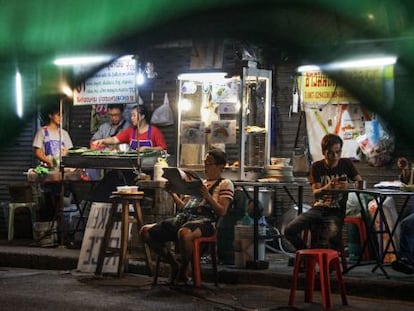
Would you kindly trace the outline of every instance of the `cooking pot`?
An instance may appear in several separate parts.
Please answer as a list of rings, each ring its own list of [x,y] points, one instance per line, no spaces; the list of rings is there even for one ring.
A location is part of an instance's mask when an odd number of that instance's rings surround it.
[[[268,217],[272,215],[273,211],[273,206],[274,190],[272,189],[263,188],[259,189],[258,195],[259,207],[261,208],[263,216]],[[254,196],[254,189],[252,188],[248,188],[246,189],[252,200]]]

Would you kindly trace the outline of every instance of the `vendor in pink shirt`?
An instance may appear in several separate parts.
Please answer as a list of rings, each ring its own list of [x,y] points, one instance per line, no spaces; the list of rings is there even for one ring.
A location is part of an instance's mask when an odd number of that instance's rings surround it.
[[[97,148],[102,145],[109,145],[126,143],[129,144],[131,150],[141,150],[149,149],[166,151],[167,147],[163,134],[156,126],[150,124],[149,119],[149,113],[144,105],[137,105],[132,108],[131,113],[131,120],[132,126],[124,130],[115,136],[96,140],[92,142],[93,148]]]

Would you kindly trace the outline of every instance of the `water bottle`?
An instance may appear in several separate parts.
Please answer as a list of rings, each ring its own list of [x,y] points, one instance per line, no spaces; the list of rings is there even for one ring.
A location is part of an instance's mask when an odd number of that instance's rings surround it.
[[[260,219],[259,217],[258,224],[258,232],[260,236],[266,236],[267,227],[267,223],[265,218],[263,215]]]
[[[163,173],[164,173],[163,169],[164,167],[168,167],[168,164],[165,158],[158,158],[158,159],[154,166],[154,181],[167,181],[166,179],[162,177]]]

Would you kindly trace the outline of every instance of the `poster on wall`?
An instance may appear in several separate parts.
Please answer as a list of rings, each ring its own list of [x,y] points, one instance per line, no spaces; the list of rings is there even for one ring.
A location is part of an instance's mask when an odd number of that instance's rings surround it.
[[[236,142],[236,120],[224,120],[220,121],[212,121],[211,124],[211,143],[214,144],[222,143],[223,144],[235,144]]]
[[[205,124],[204,122],[196,121],[185,121],[181,122],[181,143],[184,144],[197,144],[204,145],[205,143]]]
[[[135,102],[136,82],[136,76],[135,59],[130,55],[119,58],[108,66],[98,71],[95,75],[88,79],[74,90],[74,105],[92,105],[103,104],[126,103],[131,103]]]
[[[359,145],[358,146],[357,138],[365,133],[365,122],[371,119],[370,114],[358,104],[323,105],[313,104],[307,104],[305,108],[309,148],[313,161],[319,160],[323,158],[321,151],[320,143],[324,134],[333,133],[339,135],[343,140],[344,144],[342,150],[342,156],[359,160],[359,157],[357,153]]]
[[[333,133],[338,135],[343,139],[344,143],[342,150],[342,156],[360,160],[358,153],[361,139],[366,133],[366,125],[372,120],[372,114],[366,110],[352,94],[338,84],[326,74],[320,71],[311,71],[307,72],[303,72],[299,80],[299,85],[302,101],[302,106],[305,112],[306,118],[309,148],[313,162],[323,158],[320,147],[320,143],[323,136],[328,133]],[[354,68],[347,69],[342,72],[349,82],[350,81],[386,100],[388,105],[392,105],[394,89],[393,84],[393,66],[385,66]]]

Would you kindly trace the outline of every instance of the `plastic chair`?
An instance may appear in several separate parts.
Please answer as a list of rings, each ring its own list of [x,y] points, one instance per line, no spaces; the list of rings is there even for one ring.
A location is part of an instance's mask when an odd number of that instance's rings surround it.
[[[214,276],[214,282],[217,287],[218,283],[217,259],[217,229],[211,237],[202,237],[194,239],[194,245],[192,263],[193,271],[194,287],[200,287],[201,283],[201,257],[202,253],[201,248],[205,243],[209,247],[211,256],[213,272]]]
[[[367,233],[365,224],[362,218],[360,217],[354,217],[348,216],[350,217],[345,217],[344,222],[344,224],[352,224],[358,227],[359,237],[361,247],[366,243],[367,237]],[[370,255],[367,247],[366,246],[363,254],[362,259],[366,260],[370,260]]]
[[[294,306],[298,276],[301,264],[304,263],[306,271],[305,274],[305,296],[304,298],[305,302],[313,302],[313,296],[315,281],[315,274],[316,262],[319,267],[319,274],[321,294],[321,300],[324,310],[328,309],[332,307],[330,276],[330,268],[334,268],[336,272],[337,283],[339,288],[343,305],[347,305],[347,300],[344,281],[343,283],[339,254],[337,251],[330,249],[303,249],[296,252],[293,274],[293,280],[290,292],[289,301],[290,306]]]
[[[9,207],[8,214],[9,212],[8,219],[8,240],[10,241],[14,239],[14,220],[15,212],[17,208],[27,208],[29,209],[31,214],[32,224],[34,223],[36,219],[35,220],[36,213],[34,210],[36,204],[32,202],[25,202],[21,203],[9,203],[8,206]]]
[[[34,201],[33,191],[31,185],[24,183],[20,184],[14,184],[9,186],[9,192],[11,200],[7,207],[9,207],[8,212],[8,239],[9,241],[14,239],[14,224],[15,212],[17,208],[29,208],[31,215],[32,225],[36,220],[36,209],[35,211],[36,204]]]
[[[210,248],[210,252],[214,277],[214,282],[217,287],[218,283],[218,279],[217,258],[217,229],[212,236],[208,237],[204,237],[196,238],[194,241],[192,260],[191,264],[192,264],[194,287],[201,287],[201,263],[202,247],[206,245]],[[159,273],[161,259],[158,255],[154,271],[153,285],[156,285]]]

